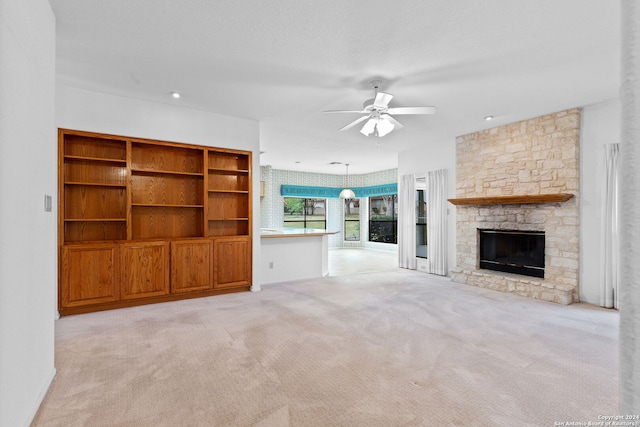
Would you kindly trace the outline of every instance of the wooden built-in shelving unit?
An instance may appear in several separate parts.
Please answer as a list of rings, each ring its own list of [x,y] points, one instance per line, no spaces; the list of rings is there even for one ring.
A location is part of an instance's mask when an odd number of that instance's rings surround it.
[[[250,166],[247,158],[243,158],[227,153],[217,152],[209,152],[207,166],[208,174],[208,185],[207,189],[209,206],[207,221],[209,235],[244,234],[249,228],[249,218],[247,214],[250,203],[249,181],[250,177]]]
[[[251,282],[251,152],[59,129],[59,240],[60,252],[59,285],[59,308],[62,315],[228,292],[232,290],[248,290]]]

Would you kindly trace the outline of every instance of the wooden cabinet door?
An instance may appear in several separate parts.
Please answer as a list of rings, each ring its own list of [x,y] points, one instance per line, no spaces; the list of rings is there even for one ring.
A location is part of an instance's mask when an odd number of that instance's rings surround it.
[[[118,243],[104,243],[100,244],[66,245],[62,247],[62,270],[60,288],[60,308],[68,308],[110,302],[118,300],[118,282],[119,274]]]
[[[171,241],[171,293],[181,293],[211,289],[213,285],[212,241],[208,239],[196,240]]]
[[[120,250],[121,279],[120,288],[120,299],[125,300],[165,295],[169,293],[169,243],[165,241],[154,241],[150,242],[138,242],[122,243]]]
[[[214,288],[229,288],[233,287],[246,286],[251,284],[251,240],[247,237],[232,237],[228,238],[218,238],[214,240]]]

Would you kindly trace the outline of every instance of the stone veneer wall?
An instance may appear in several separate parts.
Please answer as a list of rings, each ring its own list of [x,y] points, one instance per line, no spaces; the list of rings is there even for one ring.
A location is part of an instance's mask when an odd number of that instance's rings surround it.
[[[457,238],[457,265],[452,271],[452,281],[564,304],[578,301],[579,245],[579,153],[580,109],[572,109],[462,136],[457,138],[456,198],[508,195],[528,195],[562,193],[573,193],[575,197],[564,203],[507,205],[458,206],[456,222]],[[545,231],[545,279],[478,269],[478,228],[491,229],[512,229]]]

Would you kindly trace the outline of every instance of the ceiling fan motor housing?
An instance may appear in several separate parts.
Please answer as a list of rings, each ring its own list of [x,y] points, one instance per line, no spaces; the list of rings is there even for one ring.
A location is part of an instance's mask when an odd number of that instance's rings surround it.
[[[363,109],[366,110],[370,109],[373,105],[375,100],[375,98],[370,98],[372,99],[368,99],[363,102]]]

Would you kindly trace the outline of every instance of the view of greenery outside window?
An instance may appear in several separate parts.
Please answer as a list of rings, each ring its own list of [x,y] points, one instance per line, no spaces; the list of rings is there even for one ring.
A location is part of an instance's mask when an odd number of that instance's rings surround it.
[[[369,241],[374,242],[390,243],[397,244],[397,194],[392,195],[373,197],[369,198]]]
[[[427,207],[425,190],[417,190],[416,193],[416,256],[422,258],[427,258]]]
[[[359,211],[360,203],[360,199],[344,199],[344,241],[360,241],[360,215]]]
[[[284,197],[284,228],[299,228],[326,229],[326,199],[312,199]]]

